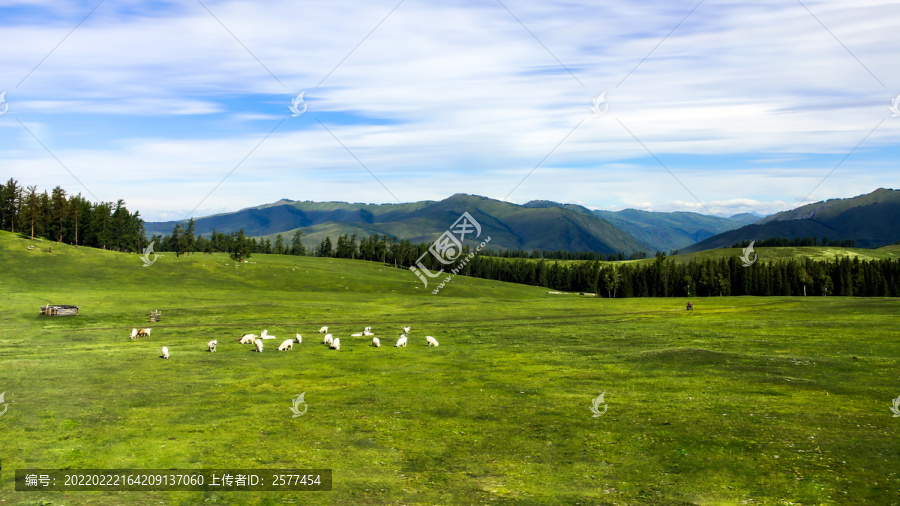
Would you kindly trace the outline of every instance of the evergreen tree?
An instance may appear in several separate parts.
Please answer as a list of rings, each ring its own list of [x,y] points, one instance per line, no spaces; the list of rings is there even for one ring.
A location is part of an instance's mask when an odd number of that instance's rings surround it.
[[[245,236],[243,228],[238,231],[240,232],[232,233],[231,238],[230,258],[236,262],[242,262],[242,261],[250,258],[252,252],[255,248],[253,239]]]
[[[291,254],[299,256],[306,254],[305,248],[302,243],[302,233],[298,228],[295,232],[292,238],[291,247]]]
[[[192,251],[194,251],[196,238],[195,239],[195,234],[196,230],[193,218],[191,217],[188,222],[187,226],[185,228],[183,236],[183,251],[189,256]]]
[[[37,192],[37,187],[33,185],[27,187],[25,194],[25,200],[20,215],[23,227],[21,228],[26,228],[30,227],[30,237],[33,242],[34,239],[36,226],[40,232],[43,216],[40,207],[40,198]]]

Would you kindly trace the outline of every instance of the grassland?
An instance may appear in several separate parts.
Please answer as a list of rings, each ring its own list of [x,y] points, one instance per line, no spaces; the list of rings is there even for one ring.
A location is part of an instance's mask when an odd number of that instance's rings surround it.
[[[370,262],[258,255],[237,266],[224,255],[162,256],[148,268],[135,256],[54,244],[52,253],[25,249],[30,241],[0,232],[0,387],[9,409],[0,419],[0,500],[5,504],[485,504],[900,504],[900,418],[891,417],[890,400],[900,395],[899,301],[894,299],[822,298],[694,298],[695,311],[685,312],[683,299],[609,299],[551,295],[539,288],[458,277],[437,296],[425,292],[411,273]],[[18,468],[333,468],[332,492],[120,492],[26,493],[13,491],[13,471]],[[305,336],[292,352],[253,353],[232,339],[265,328],[278,337]],[[38,308],[49,302],[82,306],[78,317],[41,317]],[[129,329],[146,325],[150,309],[163,311],[149,338],[128,340]],[[369,324],[388,346],[376,349],[348,335]],[[323,324],[344,341],[339,352],[325,349],[315,331]],[[389,347],[403,325],[413,326],[408,349]],[[305,416],[291,417],[291,400],[303,391],[309,407]],[[608,411],[598,418],[590,413],[591,400],[604,391]],[[217,354],[204,351],[209,339],[220,339]],[[436,336],[441,347],[426,348],[424,335]],[[170,347],[171,360],[158,359],[161,345]]]

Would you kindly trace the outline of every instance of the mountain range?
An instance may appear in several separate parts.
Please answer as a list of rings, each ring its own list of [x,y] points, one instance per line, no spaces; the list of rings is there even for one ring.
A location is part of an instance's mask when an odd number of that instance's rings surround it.
[[[680,250],[685,253],[731,246],[739,242],[775,238],[827,237],[831,240],[853,239],[857,247],[874,248],[900,242],[900,190],[880,188],[868,194],[813,203],[765,217],[747,213],[726,217],[687,212],[655,212],[630,209],[619,211],[592,210],[580,205],[537,200],[520,205],[468,194],[457,194],[440,201],[422,201],[398,204],[377,204],[280,200],[273,203],[195,219],[196,234],[208,236],[214,231],[229,233],[242,229],[250,236],[274,239],[280,233],[287,239],[297,230],[302,230],[304,245],[312,248],[329,235],[334,242],[339,235],[386,235],[421,243],[434,241],[464,212],[469,212],[483,227],[483,238],[490,235],[492,249],[594,251],[608,254]],[[146,222],[145,227],[148,236],[170,234],[176,222]]]
[[[247,235],[272,239],[280,233],[287,239],[298,229],[303,232],[303,242],[308,247],[315,246],[328,235],[334,241],[340,235],[388,235],[418,243],[435,241],[463,212],[469,212],[483,227],[483,237],[490,236],[493,249],[594,251],[603,253],[668,251],[688,246],[716,234],[741,227],[747,221],[762,218],[755,215],[740,215],[728,218],[685,212],[653,212],[630,209],[615,212],[591,210],[583,206],[545,201],[534,201],[520,205],[473,195],[457,194],[440,201],[423,201],[399,204],[376,204],[280,200],[276,202],[233,212],[194,219],[196,234],[208,236],[214,231],[228,233],[243,229]],[[146,222],[145,227],[148,236],[170,234],[176,222]]]
[[[876,248],[897,243],[900,239],[900,190],[879,188],[871,193],[844,199],[835,199],[804,205],[800,207],[768,216],[755,223],[709,237],[681,250],[686,253],[731,246],[742,241],[762,240],[775,237],[791,239],[816,236],[820,241],[826,237],[830,240],[854,240],[856,246],[862,248]]]
[[[597,217],[609,222],[619,229],[635,238],[644,245],[646,250],[653,252],[658,251],[669,251],[685,247],[712,236],[759,220],[762,216],[746,213],[727,218],[688,212],[658,212],[629,209],[618,211],[591,210],[580,205],[564,204],[548,201],[532,201],[524,204],[524,207],[563,207],[578,213]]]

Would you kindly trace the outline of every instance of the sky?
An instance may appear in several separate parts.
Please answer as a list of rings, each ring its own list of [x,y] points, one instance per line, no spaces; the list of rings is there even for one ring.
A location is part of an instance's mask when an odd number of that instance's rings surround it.
[[[719,0],[618,2],[525,0],[220,1],[0,0],[0,177],[45,190],[57,185],[95,201],[123,200],[147,221],[175,220],[237,210],[283,199],[383,203],[444,199],[456,193],[474,194],[521,204],[538,198],[610,210],[692,211],[705,214],[772,213],[815,201],[866,194],[880,187],[900,188],[897,166],[900,125],[900,8],[878,1]]]

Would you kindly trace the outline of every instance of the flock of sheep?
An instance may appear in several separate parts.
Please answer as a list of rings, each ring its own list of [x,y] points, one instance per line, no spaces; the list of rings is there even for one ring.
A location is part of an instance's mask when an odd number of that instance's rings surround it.
[[[240,344],[253,344],[257,352],[263,352],[263,340],[276,339],[276,336],[269,334],[265,328],[260,335],[252,334],[245,334],[241,337],[236,339]],[[340,338],[333,337],[328,331],[328,327],[324,326],[317,332],[325,334],[323,341],[331,349],[340,350]],[[363,332],[351,334],[351,337],[373,336],[372,343],[373,347],[381,347],[380,341],[372,332],[372,327],[365,327]],[[405,326],[394,347],[406,347],[411,327]],[[131,333],[131,339],[150,336],[151,328],[141,329],[134,328]],[[293,350],[294,338],[283,341],[278,347],[278,351],[288,351]],[[208,352],[216,352],[218,340],[210,340],[207,346]],[[438,342],[433,336],[426,336],[426,342],[428,346],[438,346]],[[167,347],[163,345],[161,358],[168,359],[170,355]],[[302,343],[302,334],[296,333],[296,344]]]

